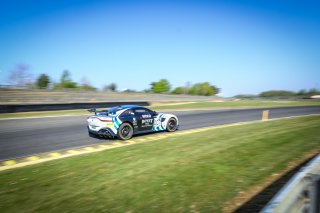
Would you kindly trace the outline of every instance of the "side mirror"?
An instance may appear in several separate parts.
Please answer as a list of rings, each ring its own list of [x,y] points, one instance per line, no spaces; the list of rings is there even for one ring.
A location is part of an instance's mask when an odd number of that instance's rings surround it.
[[[156,111],[152,111],[152,115],[155,116],[158,114]]]

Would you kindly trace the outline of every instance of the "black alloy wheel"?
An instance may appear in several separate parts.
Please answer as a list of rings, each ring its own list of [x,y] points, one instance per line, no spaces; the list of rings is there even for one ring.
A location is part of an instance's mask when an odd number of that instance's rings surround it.
[[[131,138],[132,138],[133,132],[133,127],[128,123],[122,123],[119,128],[118,130],[118,134],[117,135],[119,139],[123,140],[127,140]]]
[[[169,132],[173,132],[177,130],[177,122],[175,118],[170,118],[167,125],[166,130]]]

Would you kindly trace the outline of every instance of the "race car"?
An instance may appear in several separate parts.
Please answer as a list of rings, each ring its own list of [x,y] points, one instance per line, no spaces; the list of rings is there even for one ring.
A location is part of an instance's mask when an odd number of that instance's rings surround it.
[[[164,131],[172,132],[177,130],[179,126],[178,118],[174,114],[159,113],[146,108],[141,106],[133,105],[124,105],[111,108],[108,110],[101,110],[91,109],[87,111],[94,112],[94,115],[87,117],[87,124],[89,135],[93,136],[97,136],[107,138],[117,138],[122,140],[126,140],[131,139],[133,135],[143,133],[153,132]]]

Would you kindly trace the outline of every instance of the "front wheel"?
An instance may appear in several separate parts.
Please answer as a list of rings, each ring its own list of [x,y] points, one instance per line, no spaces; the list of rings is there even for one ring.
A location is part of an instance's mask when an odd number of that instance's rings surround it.
[[[127,140],[131,138],[132,138],[133,132],[133,127],[128,123],[122,123],[119,128],[118,130],[117,137],[122,140]]]
[[[177,130],[177,122],[175,118],[170,118],[167,124],[166,130],[169,132],[173,132]]]

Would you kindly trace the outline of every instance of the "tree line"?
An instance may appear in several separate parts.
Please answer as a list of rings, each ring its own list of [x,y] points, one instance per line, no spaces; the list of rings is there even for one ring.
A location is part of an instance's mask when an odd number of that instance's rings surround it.
[[[97,91],[98,89],[91,85],[89,81],[86,77],[83,77],[79,84],[71,79],[71,74],[67,69],[62,72],[59,82],[55,82],[51,79],[49,75],[43,73],[33,80],[32,75],[29,70],[30,67],[28,65],[20,64],[15,67],[15,69],[11,70],[9,78],[10,83],[18,87],[22,87],[34,89],[51,89],[56,90],[67,89],[78,90],[93,91]],[[217,86],[212,85],[208,82],[203,82],[194,84],[188,83],[184,86],[180,86],[172,89],[170,82],[166,79],[160,79],[159,81],[150,83],[150,88],[143,91],[149,93],[179,94],[199,95],[206,96],[212,96],[217,94],[221,91]],[[116,83],[110,83],[102,88],[103,91],[111,91],[116,92],[118,88]],[[131,90],[127,89],[126,92],[136,92],[135,90]]]
[[[61,77],[59,82],[55,83],[53,83],[53,89],[78,89],[88,91],[97,91],[98,89],[92,86],[87,78],[85,77],[82,78],[80,84],[71,80],[71,74],[68,70],[64,70]],[[49,76],[45,74],[41,74],[36,81],[36,83],[37,87],[41,89],[45,89],[49,87],[50,80]],[[103,91],[113,91],[113,92],[117,91],[117,85],[114,83],[110,83],[112,84],[106,85],[103,87]]]
[[[162,79],[157,82],[153,82],[149,85],[151,85],[151,89],[146,92],[161,93],[182,94],[197,95],[208,96],[212,96],[217,94],[221,91],[220,90],[219,88],[215,86],[210,84],[209,82],[205,82],[193,84],[189,83],[188,82],[186,86],[181,86],[177,87],[172,90],[171,91],[171,86],[168,80],[166,79]]]
[[[68,70],[64,70],[61,75],[59,82],[54,82],[50,77],[50,76],[44,73],[40,74],[37,78],[33,78],[33,74],[30,71],[30,66],[23,64],[18,64],[14,69],[10,71],[9,80],[10,84],[19,87],[27,88],[32,89],[51,89],[55,90],[64,89],[83,90],[90,91],[97,91],[97,88],[91,85],[89,81],[86,77],[82,77],[79,84],[71,79],[71,74]],[[110,83],[109,85],[105,85],[103,88],[104,91],[116,91],[118,86],[114,83]]]
[[[315,95],[319,95],[320,93],[320,91],[314,88],[313,89],[307,90],[303,89],[297,92],[285,90],[272,90],[261,92],[260,94],[256,95],[236,95],[235,98],[253,99],[256,98],[281,98],[285,99],[292,98],[308,98]]]

